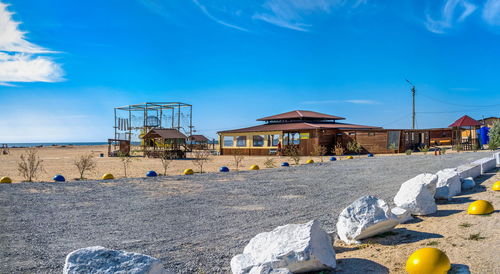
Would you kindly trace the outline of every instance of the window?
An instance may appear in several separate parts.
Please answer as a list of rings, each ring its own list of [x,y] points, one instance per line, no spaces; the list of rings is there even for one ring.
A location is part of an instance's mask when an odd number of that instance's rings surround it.
[[[253,147],[263,147],[264,145],[264,136],[262,135],[255,135],[252,137],[253,141]]]
[[[236,139],[236,146],[239,147],[246,147],[247,139],[247,137],[245,136],[237,136]]]
[[[290,133],[292,142],[295,145],[299,145],[300,143],[300,134],[298,133]]]
[[[278,146],[279,140],[279,135],[277,134],[273,135],[267,135],[267,142],[268,146]]]
[[[234,145],[234,137],[232,136],[224,136],[223,141],[223,146],[226,147],[233,147]]]
[[[370,132],[369,131],[368,136],[375,136],[375,133],[374,132]]]
[[[356,133],[354,132],[349,132],[349,135],[352,136],[356,135]]]

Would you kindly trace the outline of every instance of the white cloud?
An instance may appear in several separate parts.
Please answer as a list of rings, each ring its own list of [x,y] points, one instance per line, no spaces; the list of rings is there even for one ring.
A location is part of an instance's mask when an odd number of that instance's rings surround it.
[[[428,30],[435,33],[442,34],[454,27],[457,23],[461,23],[468,17],[478,8],[473,4],[466,0],[446,0],[445,4],[439,12],[438,19],[434,19],[429,13],[426,16],[426,20],[425,24]]]
[[[242,31],[248,31],[247,29],[234,25],[223,21],[217,18],[210,13],[205,6],[198,2],[198,0],[192,0],[195,5],[198,6],[201,11],[209,18],[217,23],[225,26],[231,28],[236,29]]]
[[[346,103],[357,104],[379,104],[379,102],[373,100],[363,99],[351,99],[347,100],[331,100],[311,101],[306,101],[301,103],[304,104],[309,105],[328,104]]]
[[[485,3],[482,14],[483,20],[485,20],[488,24],[498,26],[500,26],[500,0],[489,0]]]
[[[7,10],[7,5],[0,2],[0,84],[6,86],[15,86],[8,82],[54,82],[63,80],[63,71],[58,63],[53,62],[51,58],[44,56],[36,55],[44,53],[54,53],[54,52],[29,42],[25,38],[25,33],[18,28],[21,23],[13,21],[12,17],[12,13]]]

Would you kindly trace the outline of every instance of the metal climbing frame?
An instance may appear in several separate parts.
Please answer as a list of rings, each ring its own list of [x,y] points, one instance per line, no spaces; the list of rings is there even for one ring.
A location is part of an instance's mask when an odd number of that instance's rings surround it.
[[[114,108],[114,124],[115,140],[124,140],[129,141],[132,145],[140,143],[142,136],[152,129],[176,129],[188,136],[192,135],[193,128],[192,123],[192,105],[180,102],[146,102],[148,103],[137,104],[118,107]]]

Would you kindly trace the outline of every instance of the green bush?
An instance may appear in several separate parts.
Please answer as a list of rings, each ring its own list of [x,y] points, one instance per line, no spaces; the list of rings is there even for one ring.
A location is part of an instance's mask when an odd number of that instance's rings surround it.
[[[410,149],[409,149],[405,151],[406,155],[411,155],[413,151]]]
[[[490,129],[488,135],[490,140],[488,145],[491,150],[494,150],[500,147],[500,121],[496,121]]]
[[[447,150],[447,148],[441,148],[441,152],[444,156],[446,154]]]
[[[429,150],[429,147],[427,145],[423,145],[425,146],[419,147],[419,151],[424,153],[425,156]]]

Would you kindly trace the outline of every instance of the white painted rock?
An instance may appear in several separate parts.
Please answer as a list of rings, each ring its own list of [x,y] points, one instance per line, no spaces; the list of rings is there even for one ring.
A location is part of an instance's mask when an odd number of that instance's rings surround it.
[[[462,181],[462,185],[461,183],[462,190],[468,190],[474,188],[476,184],[473,178],[472,177],[468,177],[461,180]]]
[[[481,168],[481,174],[484,174],[493,169],[496,167],[496,159],[492,157],[487,157],[475,161],[470,164],[475,164],[479,165]]]
[[[363,196],[355,201],[341,212],[336,225],[339,238],[346,243],[359,243],[359,240],[366,238],[389,231],[399,224],[398,220],[391,212],[388,205],[384,201],[373,196]]]
[[[500,152],[497,152],[493,154],[493,156],[496,160],[496,165],[499,165],[500,167]]]
[[[292,272],[285,268],[272,269],[269,265],[259,265],[261,266],[254,267],[247,273],[250,274],[292,274]]]
[[[436,190],[436,185],[438,178],[435,174],[425,173],[417,176],[405,182],[401,185],[400,189],[394,198],[394,202],[397,206],[407,210],[413,215],[424,215],[431,214],[437,211],[437,206],[434,197]]]
[[[458,172],[461,179],[462,179],[470,177],[474,178],[480,176],[481,174],[481,166],[477,164],[465,164],[457,167],[457,172]]]
[[[461,191],[461,183],[459,173],[454,168],[445,169],[441,170],[436,173],[438,180],[436,186],[436,192],[434,198],[437,199],[450,199],[454,196],[458,195]]]
[[[67,255],[63,271],[64,274],[83,273],[113,273],[148,274],[165,274],[170,273],[164,269],[160,260],[143,254],[122,251],[109,249],[99,246],[94,246],[75,250]]]
[[[250,273],[250,271],[261,271],[260,266],[269,267],[277,271],[284,271],[279,269],[284,268],[294,273],[333,269],[336,265],[336,260],[335,253],[330,236],[323,230],[319,227],[319,223],[315,220],[304,224],[290,224],[277,227],[273,231],[261,233],[252,238],[241,254],[234,256],[231,260],[231,267],[232,273],[238,274],[243,273]]]
[[[413,219],[413,218],[408,210],[405,209],[400,207],[395,207],[391,209],[391,211],[395,217],[396,217],[400,224],[402,224],[408,221]]]

